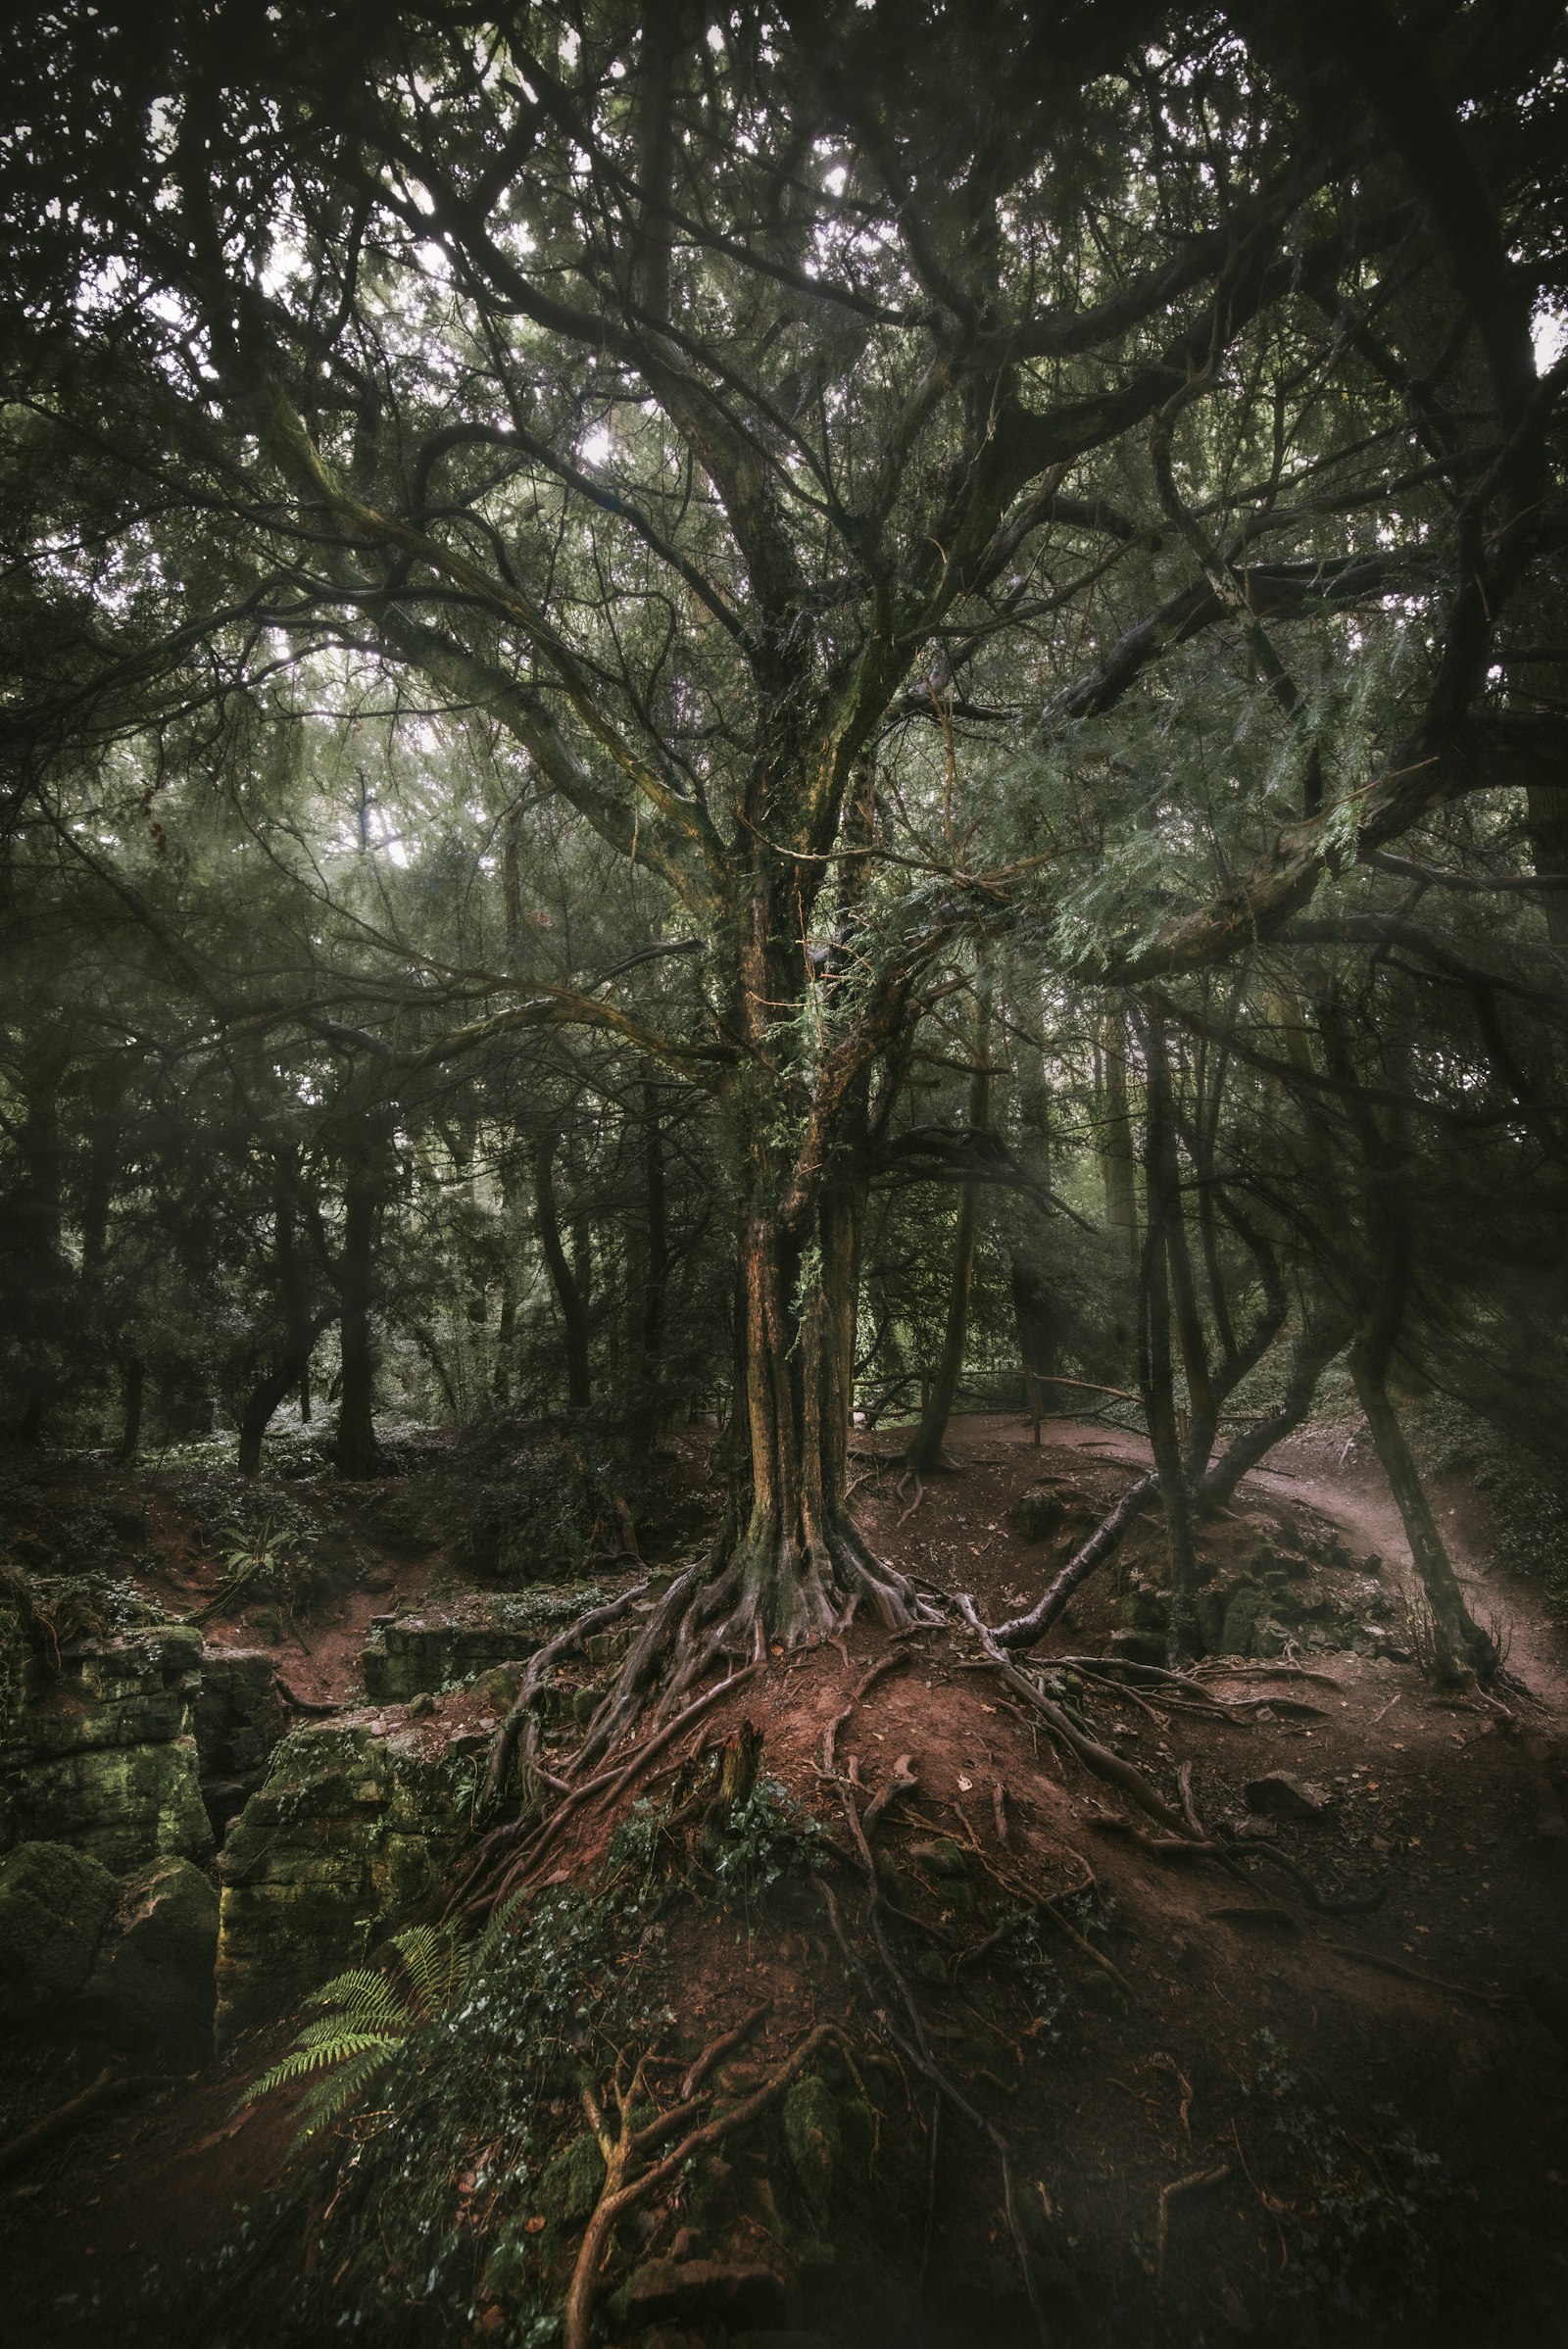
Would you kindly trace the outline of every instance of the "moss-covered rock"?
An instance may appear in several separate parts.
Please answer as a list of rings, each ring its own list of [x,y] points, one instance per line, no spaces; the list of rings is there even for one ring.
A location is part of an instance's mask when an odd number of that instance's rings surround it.
[[[1244,1581],[1228,1592],[1218,1645],[1219,1653],[1249,1655],[1254,1651],[1254,1637],[1259,1617],[1266,1603],[1266,1593],[1258,1584]]]
[[[120,1887],[118,1902],[83,1990],[83,2020],[117,2043],[130,2048],[155,2047],[170,2061],[199,2064],[212,2056],[219,1913],[218,1893],[207,1875],[188,1860],[168,1856],[137,1872]]]
[[[1069,1514],[1067,1502],[1060,1493],[1047,1485],[1038,1485],[1028,1489],[1014,1499],[1007,1509],[1006,1520],[1009,1529],[1025,1541],[1039,1541],[1049,1539],[1062,1528]]]
[[[786,2146],[793,2174],[809,2208],[817,2215],[826,2215],[843,2156],[843,2142],[836,2102],[825,2080],[816,2073],[806,2073],[791,2085],[784,2099],[782,2117]]]
[[[85,1981],[117,1899],[116,1878],[94,1858],[68,1846],[47,1842],[28,1842],[0,1857],[0,2018],[18,2024],[48,2013],[77,1992]]]
[[[204,1798],[216,1832],[220,1835],[246,1798],[263,1785],[272,1754],[291,1724],[291,1717],[278,1690],[276,1658],[265,1649],[210,1647],[203,1654],[194,1722]]]
[[[579,2227],[588,2219],[596,2205],[606,2173],[604,2160],[594,2136],[586,2131],[579,2133],[552,2159],[543,2173],[537,2198],[540,2210],[548,2218],[564,2225]]]
[[[97,1859],[117,1874],[128,1872],[153,1856],[171,1853],[199,1860],[211,1855],[214,1837],[201,1795],[195,1738],[183,1737],[169,1742],[87,1749],[20,1772],[13,1786],[13,1823],[26,1837],[68,1842]]]
[[[395,1618],[378,1626],[362,1658],[366,1688],[375,1702],[397,1702],[479,1678],[499,1668],[520,1663],[605,1594],[597,1587],[579,1586],[531,1591],[523,1595],[472,1594],[445,1605]]]
[[[372,1938],[415,1918],[435,1890],[464,1820],[449,1753],[423,1751],[416,1733],[376,1734],[365,1725],[315,1724],[293,1732],[278,1748],[265,1785],[233,1822],[222,1852],[218,1976],[220,2040],[272,2014],[348,1961]]]
[[[82,1638],[58,1653],[30,1639],[0,1627],[11,1660],[2,1675],[9,1690],[0,1737],[0,1780],[5,1785],[0,1833],[7,1839],[67,1843],[89,1853],[118,1874],[169,1852],[199,1860],[210,1856],[214,1839],[200,1793],[198,1754],[190,1725],[203,1650],[200,1634],[189,1625],[167,1623]]]

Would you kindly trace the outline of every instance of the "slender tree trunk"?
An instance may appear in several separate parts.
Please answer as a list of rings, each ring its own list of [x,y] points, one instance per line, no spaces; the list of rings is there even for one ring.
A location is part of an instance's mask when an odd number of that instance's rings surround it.
[[[1387,1376],[1401,1325],[1409,1273],[1408,1226],[1396,1200],[1378,1195],[1384,1187],[1374,1182],[1369,1220],[1383,1252],[1371,1305],[1348,1356],[1358,1396],[1400,1517],[1431,1616],[1435,1668],[1441,1682],[1460,1684],[1474,1674],[1485,1680],[1495,1671],[1498,1660],[1494,1644],[1471,1617],[1402,1428],[1388,1392]]]
[[[1176,1404],[1171,1335],[1170,1230],[1179,1211],[1178,1167],[1164,1027],[1158,1013],[1150,1012],[1146,1025],[1146,1233],[1140,1296],[1140,1377],[1166,1526],[1169,1583],[1168,1653],[1174,1665],[1189,1661],[1201,1652],[1197,1614],[1197,1566],[1186,1463]]]
[[[669,1252],[666,1181],[658,1085],[649,1080],[642,1089],[643,1159],[645,1204],[638,1270],[640,1308],[637,1337],[638,1392],[633,1415],[635,1450],[645,1468],[658,1437],[662,1411],[663,1359],[666,1334]]]
[[[1526,829],[1536,875],[1568,884],[1568,774],[1558,781],[1526,786]],[[1544,633],[1548,642],[1560,645],[1568,641],[1568,587],[1544,568],[1541,584],[1530,604],[1532,625]],[[1552,947],[1568,949],[1568,885],[1544,894],[1541,902]],[[1568,666],[1567,662],[1535,665],[1530,673],[1536,692],[1552,699],[1560,710],[1568,693]]]
[[[1041,1381],[1054,1377],[1056,1366],[1056,1317],[1049,1292],[1036,1269],[1015,1253],[1010,1259],[1010,1284],[1016,1334],[1031,1418],[1033,1444],[1040,1444],[1042,1420]]]
[[[125,1463],[134,1460],[139,1451],[146,1380],[146,1366],[143,1357],[133,1356],[124,1361],[122,1372],[122,1433],[117,1457]]]
[[[564,1327],[569,1411],[587,1410],[591,1400],[589,1323],[586,1301],[562,1239],[554,1178],[554,1162],[559,1137],[541,1136],[534,1150],[535,1208],[541,1246]]]
[[[1372,1105],[1356,1091],[1346,1094],[1348,1115],[1358,1140],[1364,1172],[1362,1222],[1371,1273],[1366,1310],[1348,1355],[1353,1381],[1403,1527],[1431,1617],[1435,1671],[1442,1682],[1461,1685],[1473,1674],[1485,1681],[1494,1673],[1499,1659],[1494,1642],[1470,1615],[1426,1494],[1420,1475],[1388,1391],[1388,1374],[1399,1341],[1415,1265],[1415,1238],[1399,1159],[1398,1140],[1385,1136]],[[1345,1082],[1354,1081],[1338,1005],[1330,994],[1319,1006],[1319,1023],[1331,1069]]]
[[[341,1382],[334,1444],[337,1473],[347,1479],[365,1479],[376,1474],[377,1460],[373,1417],[375,1369],[372,1319],[375,1243],[384,1195],[384,1169],[373,1142],[350,1165],[345,1186],[343,1238],[338,1269]]]
[[[245,1400],[239,1421],[237,1462],[240,1475],[253,1478],[260,1473],[265,1438],[272,1417],[297,1384],[300,1374],[299,1354],[292,1349],[286,1352],[278,1365],[256,1382]]]
[[[1113,1232],[1120,1232],[1134,1268],[1140,1263],[1140,1245],[1135,1173],[1137,1161],[1130,1119],[1124,1013],[1118,1008],[1106,1012],[1101,1042],[1102,1090],[1100,1154],[1107,1222]]]
[[[15,1433],[28,1445],[42,1442],[46,1413],[64,1385],[61,1344],[76,1282],[63,1244],[64,1154],[59,1116],[59,1090],[70,1062],[65,1051],[47,1050],[24,1063],[25,1108],[16,1140],[23,1177],[4,1204],[10,1235],[11,1308],[16,1330],[24,1342],[24,1402]]]
[[[942,1461],[942,1448],[961,1376],[968,1330],[969,1309],[978,1224],[978,1185],[967,1181],[961,1188],[942,1348],[929,1390],[924,1395],[921,1418],[906,1449],[907,1466],[918,1475],[932,1474]],[[975,1060],[968,1101],[968,1124],[970,1133],[984,1133],[989,1123],[991,999],[989,987],[983,980],[977,999]]]

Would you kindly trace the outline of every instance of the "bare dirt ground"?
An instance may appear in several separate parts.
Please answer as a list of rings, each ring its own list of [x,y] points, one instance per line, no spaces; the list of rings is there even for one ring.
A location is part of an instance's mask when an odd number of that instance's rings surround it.
[[[1568,1987],[1559,1982],[1568,1853],[1541,1831],[1542,1751],[1556,1771],[1568,1721],[1568,1648],[1532,1589],[1489,1572],[1486,1504],[1457,1480],[1435,1496],[1477,1609],[1510,1639],[1504,1707],[1436,1698],[1395,1638],[1304,1651],[1295,1678],[1255,1665],[1216,1673],[1215,1691],[1255,1707],[1220,1721],[1103,1689],[1084,1699],[1092,1731],[1172,1796],[1183,1767],[1205,1824],[1257,1826],[1247,1786],[1283,1770],[1322,1791],[1321,1813],[1262,1831],[1285,1861],[1233,1869],[1151,1850],[1109,1822],[1123,1806],[944,1632],[919,1638],[858,1702],[854,1694],[887,1641],[858,1622],[847,1644],[781,1659],[702,1726],[706,1737],[749,1717],[765,1735],[766,1767],[843,1839],[845,1789],[821,1777],[824,1731],[842,1715],[834,1759],[858,1805],[886,1787],[902,1755],[919,1786],[889,1808],[880,1836],[903,1905],[947,1957],[910,1973],[930,2036],[978,2109],[1005,2132],[1047,2227],[1044,2272],[1057,2339],[1129,2349],[1319,2349],[1357,2344],[1568,2345]],[[94,2122],[0,2203],[0,2233],[22,2338],[63,2348],[162,2337],[134,2316],[150,2281],[240,2231],[289,2171],[287,2109],[271,2104],[235,2121],[233,2099],[276,2048],[283,2025],[235,2050],[220,2072]],[[1088,1522],[1148,1457],[1137,1439],[1085,1422],[1049,1422],[1041,1450],[1017,1422],[996,1416],[954,1426],[953,1468],[912,1500],[866,1441],[857,1506],[876,1546],[941,1588],[970,1590],[988,1621],[1032,1598],[1063,1549],[1009,1531],[1008,1506],[1043,1475],[1075,1497]],[[833,2298],[807,2311],[809,2330],[838,2349],[1005,2349],[1032,2338],[985,2143],[945,2125],[921,2247],[888,2224],[841,2260]],[[765,1994],[776,2002],[758,2060],[822,2018],[868,2030],[864,2001],[815,1904],[805,1900],[740,1933],[687,1922],[645,1951],[646,1982],[699,2036]],[[1366,1449],[1344,1429],[1304,1433],[1249,1482],[1208,1546],[1220,1572],[1264,1526],[1345,1537],[1344,1590],[1374,1589],[1361,1566],[1376,1551],[1387,1587],[1407,1564],[1397,1519]],[[1160,1544],[1149,1518],[1048,1645],[1053,1655],[1101,1652]],[[1047,1964],[1028,1993],[977,1961],[993,1914],[1023,1893],[1039,1906]],[[310,1694],[351,1696],[361,1593],[340,1621],[310,1626]],[[894,2098],[887,2123],[889,2175],[926,2177],[923,2104]],[[265,2308],[195,2305],[192,2340],[265,2342]],[[593,1813],[558,1858],[585,1870],[613,1822]],[[930,2269],[918,2331],[896,2312],[919,2263]],[[769,2180],[751,2180],[744,2227],[768,2238]],[[680,2209],[670,2206],[644,2248],[678,2240]],[[386,1563],[398,1591],[416,1596],[424,1575]],[[65,2079],[58,2056],[29,2051],[40,2080]],[[949,1847],[968,1853],[965,1883],[942,1875]]]

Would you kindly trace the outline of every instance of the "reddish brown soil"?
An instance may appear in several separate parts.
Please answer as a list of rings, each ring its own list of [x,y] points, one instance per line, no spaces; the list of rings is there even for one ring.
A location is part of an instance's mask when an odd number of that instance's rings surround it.
[[[1246,1883],[1210,1863],[1161,1859],[1099,1824],[1123,1805],[941,1631],[912,1639],[838,1732],[838,1760],[874,1795],[905,1754],[920,1783],[880,1831],[909,1905],[967,1947],[983,1931],[910,1848],[949,1835],[974,1849],[987,1898],[1005,1878],[1047,1896],[1098,1882],[1109,1923],[1096,1946],[1127,1983],[1127,1998],[1064,1931],[1052,1940],[1064,2002],[1058,2026],[1032,2029],[1015,1989],[975,1969],[916,1987],[930,2042],[981,2111],[1004,2130],[1054,2230],[1048,2281],[1060,2338],[1187,2349],[1217,2343],[1451,2342],[1491,2349],[1568,2343],[1562,2225],[1568,2202],[1568,2020],[1531,1981],[1561,1963],[1566,1857],[1537,1835],[1535,1737],[1563,1750],[1564,1644],[1531,1590],[1487,1577],[1485,1508],[1457,1485],[1438,1499],[1478,1604],[1511,1636],[1507,1709],[1434,1697],[1413,1665],[1343,1652],[1309,1661],[1334,1684],[1239,1674],[1213,1684],[1226,1695],[1287,1694],[1322,1713],[1212,1722],[1095,1697],[1091,1723],[1171,1795],[1184,1761],[1203,1819],[1236,1824],[1248,1811],[1244,1783],[1282,1767],[1323,1786],[1334,1798],[1325,1818],[1277,1829],[1276,1843],[1332,1898],[1382,1888],[1373,1912],[1324,1915],[1303,1904],[1288,1875],[1254,1862]],[[276,2048],[277,2032],[235,2050],[220,2076],[92,2124],[0,2206],[0,2237],[32,2342],[105,2342],[149,2275],[233,2235],[240,2214],[288,2175],[288,2114],[270,2106],[232,2127],[232,2098]],[[931,1480],[912,1514],[892,1474],[857,1496],[876,1545],[943,1588],[970,1590],[990,1620],[1034,1596],[1061,1545],[1026,1543],[1005,1529],[1007,1503],[1045,1471],[1105,1502],[1145,1455],[1135,1438],[1057,1422],[1039,1452],[1015,1422],[989,1418],[954,1428],[955,1473]],[[776,2003],[747,2061],[763,2068],[810,2021],[831,2017],[866,2035],[869,2022],[817,1904],[804,1897],[754,1932],[680,1919],[639,1961],[691,2040],[715,2034],[763,1995]],[[1026,2333],[991,2152],[950,2118],[937,2167],[929,2343],[1010,2342]],[[841,1794],[819,1777],[822,1735],[887,1642],[858,1622],[846,1644],[771,1661],[668,1759],[747,1716],[765,1732],[767,1765],[849,1845]],[[1334,1431],[1299,1438],[1238,1497],[1238,1514],[1315,1511],[1398,1568],[1404,1548],[1377,1474]],[[1361,2273],[1345,2187],[1385,2185],[1403,2130],[1433,2159],[1413,2221],[1421,2248],[1379,2320],[1333,2310],[1336,2287]],[[362,1621],[393,1597],[355,1590],[308,1632],[311,1671],[287,1669],[302,1694],[344,1694]],[[846,2270],[839,2318],[810,2315],[838,2342],[875,2343],[878,2292],[915,2254],[889,2242]],[[1083,1653],[1103,1647],[1125,1556],[1051,1648]],[[922,2178],[924,2093],[893,2108],[891,2159]],[[589,1809],[553,1856],[553,1870],[580,1870],[603,1847],[612,1819]],[[69,2077],[34,2060],[18,2101],[31,2116]],[[431,1735],[488,1718],[473,1691],[444,1701]],[[1157,1554],[1157,1525],[1146,1520],[1130,1545],[1133,1566]],[[760,2178],[746,2225],[765,2237],[769,2196]],[[399,1592],[424,1590],[427,1574],[389,1566]],[[665,2249],[679,2211],[658,2217],[649,2248]],[[1221,1557],[1251,1531],[1227,1525],[1214,1538]],[[1269,2067],[1287,2069],[1293,2084],[1271,2096]],[[833,1875],[853,1916],[856,1879]],[[1316,2235],[1324,2273],[1303,2274]]]

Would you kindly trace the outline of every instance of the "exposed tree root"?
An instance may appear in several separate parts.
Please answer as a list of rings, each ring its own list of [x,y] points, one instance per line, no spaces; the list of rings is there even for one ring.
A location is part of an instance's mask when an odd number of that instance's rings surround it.
[[[873,1554],[844,1513],[801,1544],[786,1540],[765,1524],[737,1538],[728,1526],[710,1555],[677,1578],[657,1605],[586,1735],[570,1777],[591,1766],[624,1737],[650,1708],[664,1716],[710,1671],[738,1658],[759,1659],[770,1650],[812,1643],[835,1636],[862,1603],[868,1605],[888,1632],[906,1631],[941,1617],[905,1575]]]
[[[644,2101],[649,2057],[645,2056],[627,2080],[620,2066],[610,2089],[615,2105],[614,2129],[593,2087],[583,2087],[582,2102],[606,2164],[605,2180],[579,2245],[564,2310],[564,2349],[589,2349],[594,2298],[615,2227],[632,2207],[680,2173],[684,2166],[759,2117],[781,2096],[822,2047],[834,2043],[849,2052],[845,2036],[833,2023],[815,2025],[760,2087],[726,2112],[700,2122],[697,2117],[709,2099],[704,2084],[719,2062],[755,2029],[769,2009],[763,2004],[737,2029],[711,2044],[686,2075],[676,2103],[641,2128],[633,2128],[632,2115]],[[678,2140],[658,2158],[652,2157],[673,2135]]]
[[[526,1886],[570,1817],[592,1800],[613,1801],[650,1762],[719,1699],[752,1677],[756,1663],[742,1667],[709,1688],[642,1743],[628,1759],[576,1786],[559,1778],[550,1784],[564,1788],[564,1799],[543,1819],[531,1813],[493,1832],[482,1840],[467,1873],[451,1895],[443,1913],[449,1918],[483,1919]]]
[[[972,2104],[935,2061],[917,2004],[888,1943],[880,1915],[885,1905],[866,1835],[848,1789],[843,1798],[867,1881],[870,1925],[884,1971],[909,2022],[909,2034],[901,2031],[883,1999],[879,1999],[868,1969],[849,1938],[836,1898],[825,1882],[819,1887],[835,1935],[853,1977],[858,1981],[875,2023],[908,2068],[924,2077],[944,2099],[989,2139],[998,2154],[1006,2221],[1043,2349],[1050,2349],[1051,2337],[1037,2278],[1021,2222],[1007,2140]]]
[[[535,1759],[541,1726],[536,1705],[561,1657],[583,1645],[588,1638],[625,1616],[648,1589],[645,1581],[607,1603],[584,1614],[530,1658],[514,1704],[496,1734],[481,1797],[481,1811],[492,1808],[505,1788],[520,1749],[524,1767],[542,1776]]]
[[[1008,1687],[1042,1716],[1054,1736],[1097,1776],[1113,1785],[1158,1824],[1175,1835],[1190,1837],[1193,1832],[1183,1815],[1169,1805],[1141,1771],[1084,1733],[1059,1704],[1050,1697],[1001,1650],[996,1638],[981,1622],[969,1596],[959,1593],[956,1604],[985,1648],[988,1659]]]

